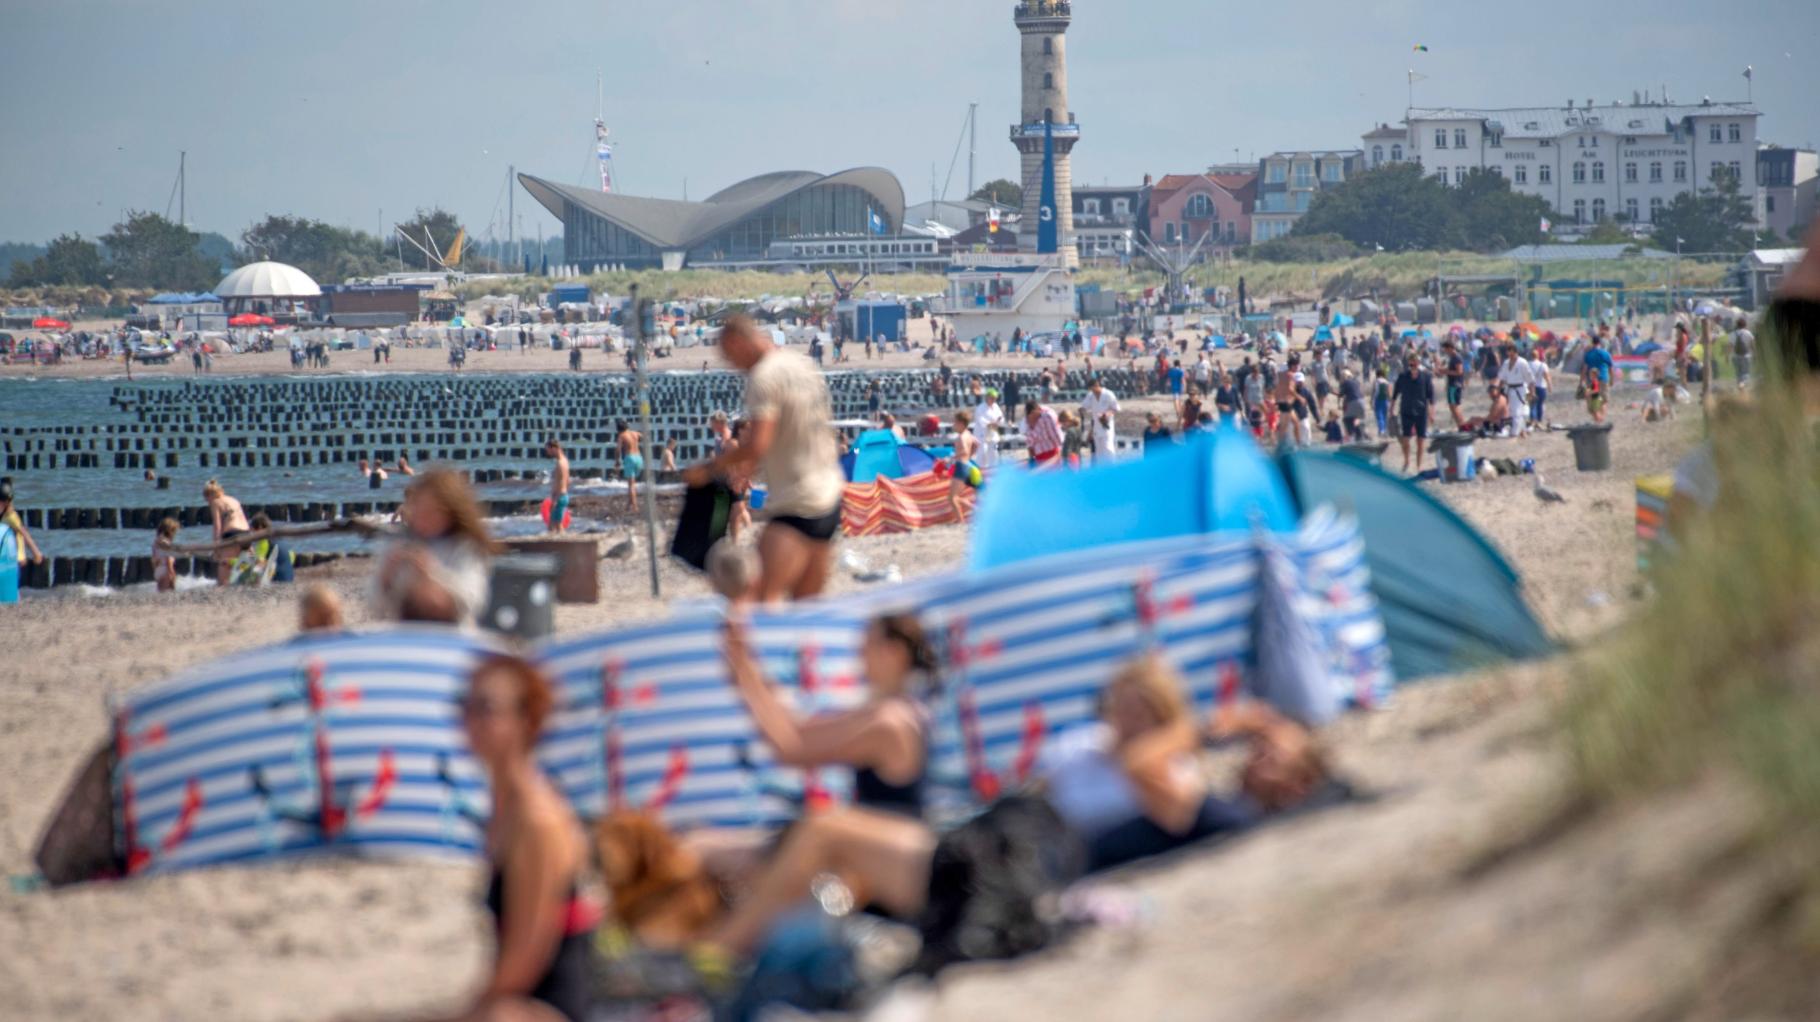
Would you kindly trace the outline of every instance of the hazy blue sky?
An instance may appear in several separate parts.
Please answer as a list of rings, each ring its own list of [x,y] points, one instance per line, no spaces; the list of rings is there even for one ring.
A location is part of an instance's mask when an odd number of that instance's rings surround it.
[[[513,3],[466,0],[0,0],[5,50],[0,69],[0,240],[42,240],[64,230],[102,233],[125,208],[165,210],[181,149],[188,149],[190,222],[233,237],[264,213],[296,213],[370,230],[432,203],[454,209],[476,233],[503,235],[506,166],[573,184],[588,173],[597,68],[602,72],[622,191],[700,197],[755,172],[878,164],[897,172],[913,202],[929,196],[931,169],[945,177],[969,100],[980,105],[979,178],[1014,175],[1016,163],[1005,134],[1018,109],[1017,44],[1009,0],[523,0]],[[1814,73],[1820,6],[1815,0],[1522,0],[1495,4],[1465,0],[1311,0],[1236,5],[1202,0],[1078,0],[1069,42],[1072,100],[1085,134],[1075,156],[1076,180],[1121,182],[1284,148],[1354,148],[1362,129],[1401,117],[1409,67],[1430,76],[1416,87],[1416,105],[1520,105],[1618,99],[1666,83],[1676,101],[1744,97],[1743,67],[1755,64],[1762,139],[1809,147],[1820,141],[1820,98]],[[517,204],[528,234],[556,224],[521,190]],[[964,189],[964,151],[949,194]]]

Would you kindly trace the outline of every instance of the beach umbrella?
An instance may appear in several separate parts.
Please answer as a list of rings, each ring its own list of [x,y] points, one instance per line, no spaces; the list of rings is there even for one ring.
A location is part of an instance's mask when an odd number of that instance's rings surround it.
[[[1516,329],[1521,333],[1534,335],[1542,333],[1542,328],[1532,321],[1527,321],[1517,324]]]
[[[275,326],[275,320],[269,316],[253,313],[243,313],[231,317],[228,321],[229,327]]]
[[[33,329],[48,330],[67,330],[70,326],[70,322],[52,317],[38,317],[32,323]]]

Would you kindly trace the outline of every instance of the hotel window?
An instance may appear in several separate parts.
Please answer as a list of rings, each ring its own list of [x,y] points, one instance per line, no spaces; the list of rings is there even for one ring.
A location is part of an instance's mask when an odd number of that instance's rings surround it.
[[[1114,198],[1112,201],[1112,211],[1115,216],[1122,216],[1129,215],[1130,211],[1130,204],[1128,199],[1124,198]]]
[[[1527,169],[1526,165],[1518,164],[1513,168],[1514,182],[1517,184],[1528,184]]]
[[[1742,142],[1741,124],[1733,123],[1728,125],[1727,129],[1728,133],[1728,141],[1734,143]]]
[[[1741,165],[1739,161],[1731,161],[1728,166],[1729,171],[1733,179],[1742,184],[1743,180],[1741,170]]]
[[[1765,195],[1766,213],[1772,214],[1776,211],[1774,195]]]
[[[1538,147],[1543,148],[1548,148],[1553,147],[1553,140],[1549,139],[1540,139],[1537,143]]]
[[[1652,222],[1656,220],[1664,208],[1665,204],[1661,197],[1652,197],[1649,202],[1650,218]]]
[[[1625,199],[1625,216],[1628,222],[1635,223],[1639,221],[1639,201],[1634,197]]]
[[[1719,161],[1715,161],[1711,164],[1710,171],[1710,180],[1716,183],[1718,180],[1726,174],[1726,167],[1724,163]]]
[[[1175,222],[1165,222],[1165,237],[1164,239],[1166,243],[1174,243],[1177,239],[1177,228]]]
[[[1584,224],[1586,221],[1586,202],[1582,199],[1576,199],[1573,203],[1574,220],[1576,224]]]
[[[1267,166],[1266,177],[1267,183],[1280,184],[1286,180],[1286,168],[1284,164],[1279,162],[1273,162]]]
[[[1688,165],[1686,161],[1676,161],[1674,165],[1673,180],[1677,182],[1686,182],[1688,171]]]
[[[1596,161],[1592,163],[1592,181],[1596,183],[1601,183],[1605,180],[1604,165],[1602,161]]]
[[[1583,149],[1587,147],[1587,140],[1585,136],[1577,136],[1577,147]]]
[[[1659,183],[1663,181],[1663,164],[1659,161],[1655,161],[1650,164],[1650,173],[1649,180],[1653,183]]]
[[[1442,184],[1446,184],[1447,180],[1447,168],[1443,167],[1437,167],[1434,172],[1433,177]]]
[[[1190,198],[1185,213],[1188,217],[1198,219],[1205,219],[1211,216],[1213,211],[1213,202],[1207,194],[1196,194]]]
[[[1584,183],[1586,179],[1586,164],[1583,162],[1574,162],[1572,170],[1572,179],[1574,183]]]
[[[1465,149],[1467,146],[1465,129],[1457,128],[1453,131],[1454,147],[1460,149]]]
[[[1342,179],[1342,164],[1334,160],[1324,161],[1321,170],[1321,177],[1324,182],[1331,183],[1339,183]]]
[[[1538,182],[1545,185],[1552,182],[1552,166],[1547,164],[1543,164],[1538,166]]]
[[[1304,189],[1313,187],[1314,182],[1312,162],[1301,161],[1294,164],[1294,188]]]
[[[1372,149],[1372,164],[1374,167],[1383,164],[1384,151],[1382,145],[1374,145]]]
[[[1466,176],[1467,168],[1464,166],[1458,166],[1453,169],[1453,184],[1460,185],[1464,183]]]
[[[1435,137],[1434,148],[1439,149],[1444,149],[1448,148],[1446,129],[1437,128],[1435,131]]]
[[[1595,223],[1604,221],[1606,217],[1606,202],[1602,199],[1595,199],[1592,203],[1592,211],[1593,219]]]
[[[1634,162],[1627,162],[1625,165],[1625,176],[1624,180],[1628,183],[1636,183],[1639,179],[1639,173],[1638,164]]]
[[[1493,132],[1489,134],[1488,144],[1492,148],[1502,148],[1502,136],[1501,132]]]
[[[1403,159],[1403,147],[1399,144],[1393,144],[1391,148],[1391,160],[1394,162],[1401,162]]]
[[[1721,126],[1717,124],[1712,124],[1709,128],[1709,141],[1712,143],[1721,143],[1723,139]]]
[[[1097,198],[1091,198],[1083,200],[1083,215],[1096,217],[1100,215],[1101,209],[1101,201]]]

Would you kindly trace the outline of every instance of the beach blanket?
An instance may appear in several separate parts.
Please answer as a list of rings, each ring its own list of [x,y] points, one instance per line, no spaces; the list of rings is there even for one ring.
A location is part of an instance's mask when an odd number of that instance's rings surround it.
[[[406,628],[373,634],[312,637],[227,658],[127,696],[116,715],[114,790],[118,855],[128,873],[337,852],[380,855],[477,856],[487,809],[484,783],[461,735],[457,705],[474,662],[496,648],[489,640],[444,631]],[[852,706],[865,696],[856,656],[868,621],[880,612],[915,609],[945,664],[931,707],[931,776],[937,815],[962,818],[1025,781],[1051,738],[1094,721],[1100,690],[1120,665],[1147,651],[1162,655],[1181,672],[1198,713],[1246,693],[1269,698],[1254,656],[1260,548],[1252,535],[1178,537],[1035,559],[987,571],[933,577],[753,615],[749,636],[766,673],[801,712]],[[675,827],[772,826],[847,797],[848,770],[801,771],[777,766],[729,681],[721,652],[723,615],[708,605],[656,622],[545,644],[533,654],[557,684],[559,697],[537,754],[543,767],[584,818],[623,808],[649,808]],[[1372,597],[1357,528],[1349,519],[1321,513],[1298,533],[1276,537],[1294,605],[1319,640],[1332,703],[1375,706],[1389,691],[1388,649]]]

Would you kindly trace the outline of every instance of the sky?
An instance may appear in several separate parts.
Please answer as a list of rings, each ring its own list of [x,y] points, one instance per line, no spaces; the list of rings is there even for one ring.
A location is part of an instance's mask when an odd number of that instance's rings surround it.
[[[1009,0],[303,0],[0,0],[7,43],[0,78],[0,241],[42,241],[65,231],[102,234],[129,209],[170,211],[180,151],[188,151],[188,222],[233,237],[267,213],[295,214],[376,232],[429,205],[452,209],[478,238],[507,236],[507,167],[568,184],[589,180],[598,72],[623,193],[698,199],[755,173],[878,165],[896,172],[913,204],[946,187],[949,198],[965,196],[967,151],[955,152],[970,101],[979,105],[977,181],[1016,176],[1016,156],[1005,135],[1019,108],[1018,43]],[[1362,131],[1402,117],[1410,68],[1428,77],[1414,87],[1416,106],[1519,106],[1622,99],[1666,84],[1674,101],[1745,98],[1744,66],[1754,65],[1761,140],[1811,148],[1820,142],[1820,95],[1813,88],[1820,5],[1812,0],[1531,0],[1494,4],[1464,0],[1305,0],[1292,4],[1218,4],[1205,0],[1077,0],[1068,45],[1071,103],[1084,133],[1073,158],[1076,181],[1120,184],[1286,149],[1357,148]],[[525,236],[558,232],[559,224],[520,189],[515,207]]]

